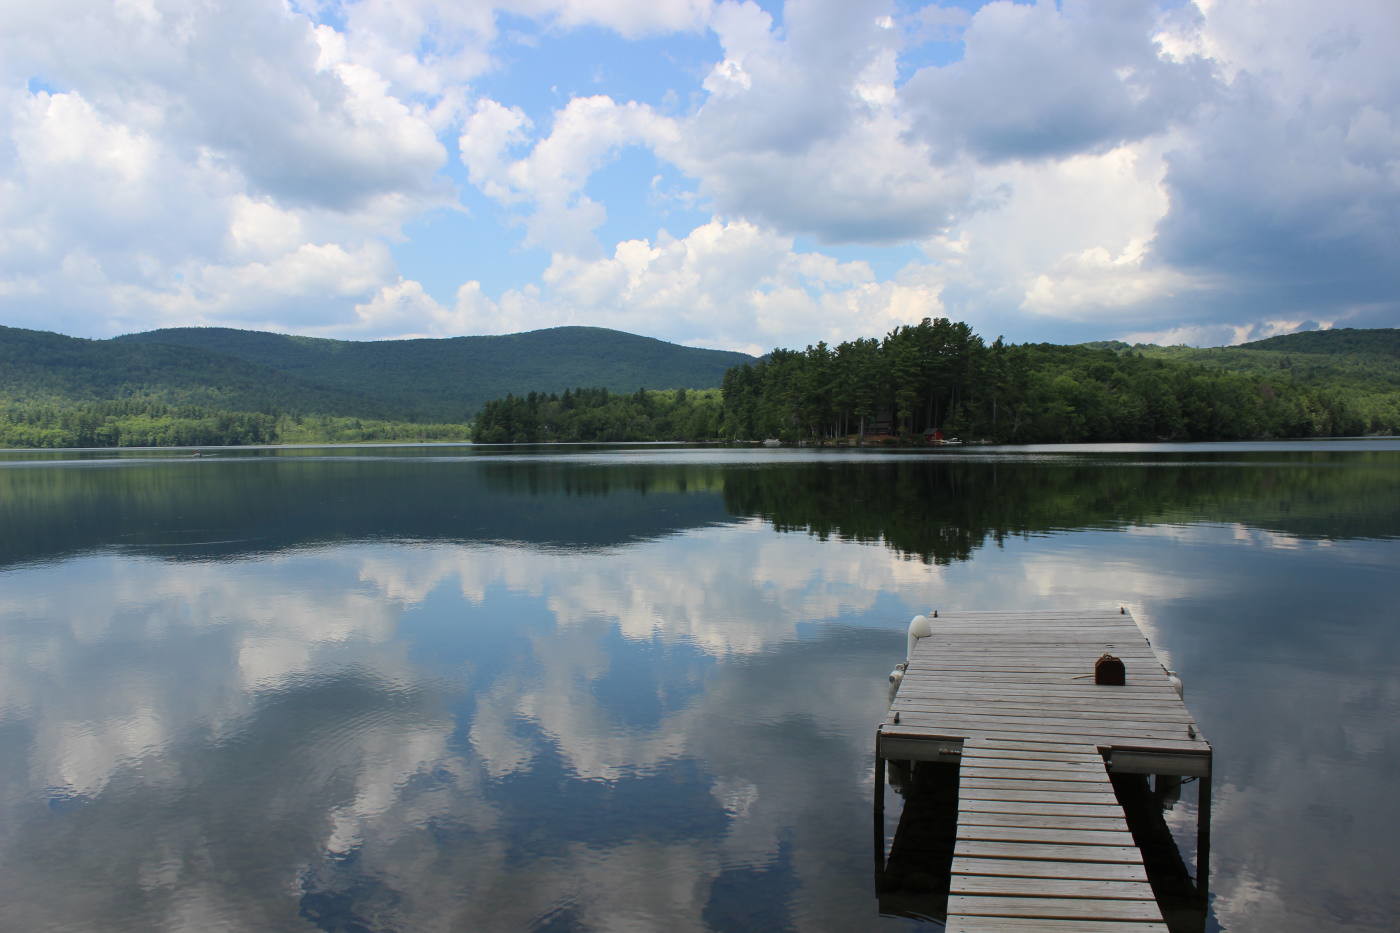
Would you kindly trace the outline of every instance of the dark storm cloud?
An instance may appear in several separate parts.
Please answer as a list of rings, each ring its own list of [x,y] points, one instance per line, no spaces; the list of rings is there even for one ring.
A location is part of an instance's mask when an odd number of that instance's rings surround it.
[[[1368,125],[1381,123],[1395,133],[1396,101],[1336,102],[1324,109],[1316,99],[1296,108],[1276,98],[1264,80],[1243,73],[1223,100],[1193,128],[1190,142],[1168,155],[1166,181],[1171,207],[1156,231],[1155,258],[1179,268],[1228,276],[1258,299],[1336,310],[1388,302],[1393,325],[1400,280],[1400,194],[1393,177],[1397,161],[1376,161]]]

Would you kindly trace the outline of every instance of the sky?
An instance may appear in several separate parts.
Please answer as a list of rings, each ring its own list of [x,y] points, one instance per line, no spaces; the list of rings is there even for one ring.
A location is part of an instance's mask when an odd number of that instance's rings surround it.
[[[1400,4],[1392,0],[1118,0],[1009,3],[846,0],[50,0],[0,4],[0,323],[95,338],[168,326],[213,325],[352,339],[509,333],[560,325],[604,326],[690,345],[754,352],[879,335],[929,316],[964,320],[987,339],[1229,344],[1307,328],[1400,326]]]

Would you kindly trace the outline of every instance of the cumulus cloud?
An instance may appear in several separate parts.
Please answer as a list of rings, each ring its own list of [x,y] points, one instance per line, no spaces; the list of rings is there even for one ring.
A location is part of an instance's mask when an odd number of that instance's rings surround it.
[[[545,17],[561,28],[584,26],[601,26],[612,29],[625,37],[634,38],[663,33],[693,31],[703,28],[709,19],[714,5],[712,0],[504,0],[501,7],[520,14]]]
[[[720,5],[711,24],[725,52],[703,83],[709,95],[662,155],[690,175],[723,214],[743,217],[787,233],[805,233],[830,241],[892,242],[941,231],[964,205],[971,190],[967,166],[956,160],[933,160],[926,144],[910,137],[908,120],[897,100],[896,83],[900,36],[891,19],[892,5],[882,0],[813,0],[786,5],[781,31],[774,26],[769,15],[752,3]]]
[[[1103,151],[1162,132],[1210,95],[1212,84],[1209,62],[1198,56],[1167,57],[1154,37],[1158,15],[1155,3],[1137,0],[1106,5],[1072,0],[1060,4],[1047,0],[1028,5],[999,0],[977,10],[963,36],[965,58],[947,66],[922,68],[902,89],[903,98],[915,114],[918,133],[944,154],[966,148],[983,161],[1050,158]]]
[[[634,102],[620,102],[604,95],[572,99],[554,114],[551,129],[523,156],[508,162],[501,153],[522,142],[525,114],[494,103],[480,104],[459,143],[475,183],[499,201],[528,205],[529,241],[568,253],[597,255],[591,232],[604,223],[605,209],[583,192],[590,176],[628,145],[644,146],[691,178],[718,215],[741,218],[785,234],[809,234],[826,241],[888,243],[941,231],[965,205],[972,189],[968,166],[957,160],[934,160],[928,145],[912,138],[896,92],[898,37],[887,0],[813,0],[788,4],[781,29],[755,3],[720,3],[709,23],[725,54],[703,79],[704,100],[693,113],[674,117]]]
[[[1241,324],[1219,323],[1187,324],[1159,330],[1128,332],[1118,338],[1131,343],[1142,343],[1162,345],[1229,346],[1291,333],[1331,328],[1336,322],[1292,319],[1269,320],[1265,319]]]
[[[385,78],[347,57],[329,34],[275,2],[249,4],[67,4],[7,6],[0,18],[0,70],[10,87],[0,120],[0,224],[0,302],[9,323],[105,334],[168,324],[228,322],[289,327],[333,318],[394,277],[383,240],[406,219],[450,197],[438,174],[447,156],[424,106],[394,97]]]
[[[1258,314],[1285,312],[1334,315],[1343,320],[1379,312],[1393,323],[1400,266],[1395,263],[1400,228],[1400,83],[1391,62],[1400,16],[1394,4],[1381,2],[1308,9],[1280,6],[1265,22],[1247,5],[1224,0],[1211,6],[1202,40],[1232,74],[1228,90],[1191,125],[1182,144],[1169,154],[1165,182],[1172,206],[1159,228],[1154,254],[1158,260],[1186,270],[1207,270],[1229,280],[1228,300],[1241,310]]]
[[[1039,275],[1031,282],[1020,308],[1035,313],[1061,317],[1090,316],[1139,306],[1150,300],[1174,297],[1173,286],[1185,282],[1185,276],[1167,268],[1143,268],[1147,245],[1141,240],[1132,240],[1116,255],[1099,245],[1065,257],[1050,271]]]
[[[397,281],[380,287],[370,299],[355,305],[356,323],[348,326],[339,317],[324,329],[343,337],[350,336],[366,338],[393,337],[399,338],[448,336],[464,333],[465,311],[445,308],[425,292],[420,282],[400,277]]]
[[[452,2],[448,0],[360,0],[342,5],[343,30],[323,23],[315,29],[323,61],[353,61],[390,81],[396,96],[445,96],[492,68],[491,48],[498,35],[494,8],[488,4]]]
[[[469,332],[504,333],[529,327],[583,323],[639,332],[661,329],[673,339],[700,345],[742,349],[756,353],[806,340],[813,332],[828,340],[849,339],[942,313],[939,280],[917,264],[889,281],[879,281],[864,261],[840,261],[822,253],[797,251],[793,240],[745,221],[713,221],[699,226],[681,239],[662,231],[653,239],[619,242],[611,256],[588,259],[557,253],[537,286],[508,290],[496,299],[484,294],[479,282],[464,283],[450,312],[440,308],[431,314]]]
[[[552,131],[532,148],[531,152],[505,169],[508,191],[524,193],[535,207],[526,227],[528,244],[541,245],[575,255],[597,254],[593,232],[606,217],[605,209],[582,191],[590,176],[623,147],[639,143],[663,146],[677,134],[674,124],[640,103],[619,104],[603,94],[595,97],[575,97],[554,116]],[[505,117],[493,109],[492,127],[498,132]],[[510,142],[513,126],[496,138]]]
[[[447,154],[421,115],[388,92],[384,80],[367,67],[323,53],[320,31],[273,0],[200,5],[154,0],[146,4],[115,4],[106,9],[78,3],[42,5],[43,13],[8,13],[3,47],[6,77],[21,84],[36,73],[49,83],[75,91],[107,118],[162,141],[184,162],[208,161],[241,175],[254,191],[292,202],[344,208],[383,192],[413,190],[426,193]]]

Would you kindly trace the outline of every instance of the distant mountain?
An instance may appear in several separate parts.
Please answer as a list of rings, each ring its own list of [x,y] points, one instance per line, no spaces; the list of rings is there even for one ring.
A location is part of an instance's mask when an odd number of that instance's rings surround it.
[[[1308,331],[1283,335],[1234,346],[1201,347],[1136,345],[1133,350],[1144,355],[1244,374],[1270,382],[1282,382],[1322,389],[1343,389],[1359,396],[1392,395],[1400,390],[1400,328],[1378,328],[1361,331],[1344,327],[1335,331]]]
[[[1307,331],[1277,336],[1240,345],[1240,349],[1245,349],[1318,354],[1375,354],[1400,358],[1400,329],[1392,328],[1362,329],[1341,328],[1337,329]]]
[[[647,337],[596,327],[558,327],[510,335],[357,342],[218,328],[176,328],[129,335],[105,342],[117,347],[141,345],[185,350],[200,354],[199,359],[237,360],[337,396],[370,397],[391,409],[386,416],[410,420],[463,421],[472,417],[486,401],[511,393],[556,392],[585,385],[629,393],[639,388],[718,388],[727,369],[755,359],[742,353],[686,347]]]
[[[269,411],[414,421],[469,421],[486,401],[511,393],[556,392],[585,385],[629,393],[639,388],[717,388],[728,367],[755,359],[742,353],[691,348],[603,328],[562,327],[511,335],[366,342],[343,341],[220,328],[165,329],[104,340],[90,340],[39,331],[0,327],[0,401],[83,402],[134,399],[231,411]]]
[[[114,340],[90,340],[46,332],[0,326],[0,401],[62,404],[134,400],[235,411],[290,411],[386,418],[393,407],[374,396],[364,384],[351,391],[333,390],[268,366],[197,348]]]

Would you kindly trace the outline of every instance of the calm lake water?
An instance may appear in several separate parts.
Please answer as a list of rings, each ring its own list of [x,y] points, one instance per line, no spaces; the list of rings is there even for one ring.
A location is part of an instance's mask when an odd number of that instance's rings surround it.
[[[930,609],[1128,607],[1185,682],[1187,701],[1216,752],[1210,928],[1237,931],[1393,930],[1400,911],[1396,777],[1400,766],[1400,441],[965,449],[928,453],[634,448],[390,448],[217,451],[198,459],[169,452],[0,453],[0,927],[23,931],[852,930],[938,927],[881,913],[871,857],[872,740],[910,615]],[[1189,865],[1194,860],[1195,797],[1190,785],[1166,818]],[[890,792],[889,832],[901,813]]]

